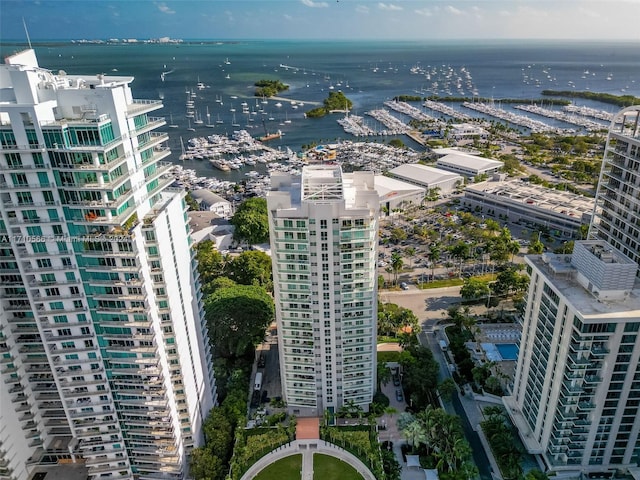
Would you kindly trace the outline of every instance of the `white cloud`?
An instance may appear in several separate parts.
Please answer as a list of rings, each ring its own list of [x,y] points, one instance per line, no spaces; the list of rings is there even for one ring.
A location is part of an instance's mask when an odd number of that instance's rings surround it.
[[[397,5],[391,4],[387,4],[380,2],[378,3],[378,7],[380,10],[393,11],[399,11],[403,10],[403,8]]]
[[[415,13],[422,16],[427,17],[431,17],[433,14],[431,10],[427,8],[423,8],[421,9],[415,10]]]
[[[162,13],[169,14],[175,14],[176,12],[170,8],[164,3],[159,3],[157,4],[156,4],[158,8]]]
[[[328,7],[328,3],[326,2],[315,2],[312,0],[301,0],[301,3],[308,7],[315,8],[324,8]]]
[[[500,10],[498,13],[499,16],[504,17],[511,17],[512,15],[509,11],[505,10]]]
[[[367,6],[363,5],[358,5],[357,7],[356,5],[355,11],[359,13],[368,14],[370,10],[369,9]]]
[[[600,18],[602,16],[600,14],[592,10],[588,10],[584,8],[579,8],[578,11],[580,13],[584,16],[596,19],[596,18]]]
[[[292,16],[288,14],[284,14],[283,16],[285,20],[290,21],[294,20]]]
[[[462,15],[464,12],[450,5],[446,7],[446,11],[454,15]]]

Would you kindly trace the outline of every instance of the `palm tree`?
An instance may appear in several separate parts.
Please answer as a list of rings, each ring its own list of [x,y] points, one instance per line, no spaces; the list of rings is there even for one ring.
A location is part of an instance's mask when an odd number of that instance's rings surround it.
[[[419,421],[414,421],[405,427],[402,431],[403,434],[413,448],[414,452],[420,444],[424,444],[426,440],[425,432],[423,427]]]
[[[439,244],[433,244],[435,245],[431,246],[427,256],[431,264],[432,270],[432,279],[434,279],[435,275],[435,266],[440,257],[440,253]]]
[[[414,255],[416,254],[416,250],[414,247],[410,246],[406,248],[405,248],[404,252],[408,257],[410,261],[410,268],[412,268],[413,260]]]
[[[507,245],[507,249],[511,255],[511,262],[512,264],[514,260],[514,256],[519,253],[520,249],[520,245],[518,241],[512,240],[514,241],[510,241]]]
[[[383,384],[387,384],[392,378],[391,370],[387,367],[386,362],[382,361],[378,361],[377,370],[377,376],[378,388],[380,389]]]
[[[403,264],[403,262],[401,254],[397,252],[394,252],[391,257],[391,267],[393,271],[394,275],[394,281],[397,286],[398,273],[402,270]]]

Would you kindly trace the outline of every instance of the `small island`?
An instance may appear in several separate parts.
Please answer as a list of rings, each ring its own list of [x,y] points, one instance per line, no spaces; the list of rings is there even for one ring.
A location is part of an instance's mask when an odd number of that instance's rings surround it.
[[[283,91],[289,90],[289,86],[283,83],[279,80],[274,80],[262,79],[254,83],[257,88],[254,95],[258,97],[272,97]]]
[[[346,97],[341,91],[336,92],[330,92],[328,97],[323,102],[323,106],[315,108],[306,112],[307,118],[319,118],[333,112],[348,112],[353,107],[353,102]]]
[[[599,101],[605,103],[612,104],[621,107],[628,107],[640,103],[640,99],[632,95],[615,95],[607,93],[601,93],[586,91],[565,91],[543,90],[541,95],[550,96],[561,96],[573,98],[580,98]]]

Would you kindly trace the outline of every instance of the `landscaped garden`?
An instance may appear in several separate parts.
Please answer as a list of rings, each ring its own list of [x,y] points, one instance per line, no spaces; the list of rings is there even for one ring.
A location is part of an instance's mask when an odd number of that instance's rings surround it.
[[[276,461],[265,468],[255,476],[255,480],[298,480],[301,478],[302,456],[301,454],[295,454]]]
[[[362,480],[363,477],[351,466],[340,459],[331,456],[315,453],[313,459],[314,479],[322,480],[329,479],[352,480]],[[281,476],[278,480],[282,480]]]

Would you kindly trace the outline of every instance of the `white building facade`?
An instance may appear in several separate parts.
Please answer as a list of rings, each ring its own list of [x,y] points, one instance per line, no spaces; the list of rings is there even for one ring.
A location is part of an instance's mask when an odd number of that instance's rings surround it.
[[[597,193],[593,220],[589,233],[589,238],[598,238],[606,241],[640,264],[640,106],[634,106],[622,110],[615,115],[609,130]]]
[[[525,257],[531,281],[527,298],[522,336],[512,395],[503,400],[528,452],[540,455],[549,472],[563,473],[573,478],[582,478],[587,474],[602,474],[637,467],[640,453],[638,441],[640,422],[638,411],[640,404],[640,290],[634,286],[637,264],[603,241],[576,242],[572,256],[549,254]]]
[[[202,444],[202,421],[217,399],[203,307],[187,223],[183,191],[169,188],[173,180],[169,175],[167,134],[154,132],[165,120],[148,115],[163,106],[158,100],[134,100],[130,87],[133,77],[56,75],[38,66],[34,51],[28,50],[8,58],[0,68],[0,239],[2,243],[0,298],[0,372],[10,398],[7,404],[3,393],[0,459],[11,479],[24,480],[30,467],[46,461],[84,462],[89,479],[181,479],[187,477],[189,449]],[[12,444],[5,443],[7,428]],[[5,423],[5,415],[16,416]]]
[[[320,416],[325,410],[335,412],[345,405],[356,405],[367,411],[376,387],[377,285],[376,266],[379,199],[374,187],[374,172],[359,172],[344,174],[338,166],[306,166],[300,178],[282,174],[272,175],[272,189],[267,196],[273,266],[274,288],[283,394],[290,410],[301,416]]]

